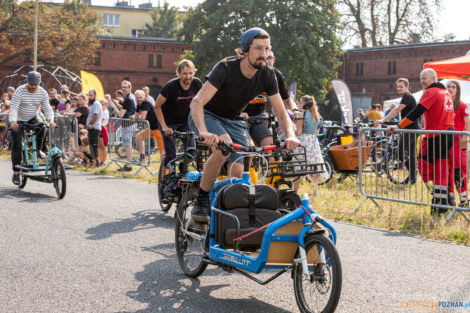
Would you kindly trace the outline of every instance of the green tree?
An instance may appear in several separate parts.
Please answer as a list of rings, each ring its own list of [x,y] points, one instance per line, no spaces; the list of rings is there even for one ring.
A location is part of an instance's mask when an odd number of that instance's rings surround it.
[[[46,4],[39,1],[38,8],[39,13],[38,28],[38,63],[48,65],[59,65],[74,70],[85,69],[99,43],[95,35],[100,29],[97,13],[91,9],[81,0],[65,0],[64,5],[54,4]],[[32,60],[33,51],[34,17],[34,1],[8,0],[0,3],[0,52],[0,66],[18,57],[22,57],[28,60]]]
[[[146,23],[146,30],[144,34],[146,36],[152,37],[167,38],[176,38],[176,35],[180,26],[180,20],[178,12],[176,7],[170,7],[166,0],[162,8],[158,8],[151,12],[150,13],[152,20],[152,25]]]
[[[252,27],[260,27],[269,32],[276,57],[276,66],[285,76],[287,82],[298,81],[299,91],[304,94],[313,94],[318,100],[323,101],[330,80],[336,76],[335,70],[339,64],[340,42],[336,35],[340,18],[335,8],[336,0],[301,1],[295,0],[251,0],[229,1],[206,0],[193,9],[188,11],[183,28],[179,34],[179,38],[188,42],[192,42],[195,50],[195,64],[200,75],[207,74],[217,62],[223,58],[234,54],[234,49],[240,46],[239,40],[241,33]]]

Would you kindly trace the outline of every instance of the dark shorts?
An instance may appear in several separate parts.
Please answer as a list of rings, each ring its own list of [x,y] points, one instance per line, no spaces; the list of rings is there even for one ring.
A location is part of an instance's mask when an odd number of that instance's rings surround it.
[[[248,125],[248,131],[249,135],[254,142],[259,145],[262,139],[269,136],[272,136],[272,131],[268,125],[268,121],[264,121]]]
[[[246,123],[240,120],[234,120],[218,116],[204,109],[204,115],[206,127],[209,132],[220,136],[224,134],[228,134],[234,144],[235,143],[245,146],[248,145],[248,139],[246,135]],[[243,159],[240,154],[232,153],[226,161],[233,162],[237,162],[243,164]],[[194,132],[198,133],[197,129],[190,114],[188,120],[190,126]]]

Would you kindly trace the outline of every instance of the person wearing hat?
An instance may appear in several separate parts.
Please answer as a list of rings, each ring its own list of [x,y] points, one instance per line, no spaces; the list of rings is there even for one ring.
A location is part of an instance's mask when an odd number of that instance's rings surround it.
[[[207,76],[207,80],[190,104],[190,124],[204,139],[204,143],[215,146],[219,140],[235,143],[246,146],[248,142],[246,134],[246,125],[240,118],[240,114],[247,105],[249,101],[261,93],[265,92],[271,103],[281,127],[286,133],[286,148],[293,151],[299,144],[279,93],[274,70],[266,65],[266,59],[271,49],[269,33],[260,28],[251,28],[242,34],[240,39],[241,49],[237,49],[238,56],[228,57],[218,62]],[[241,177],[243,170],[243,161],[236,153],[225,157],[220,150],[216,150],[207,161],[202,176],[198,195],[191,213],[194,222],[206,223],[210,221],[209,211],[210,207],[209,193],[218,175],[223,164],[227,159],[231,177]]]
[[[27,83],[18,87],[13,96],[10,109],[9,119],[13,144],[12,143],[11,155],[13,174],[12,180],[15,185],[19,185],[20,182],[19,173],[15,166],[21,164],[22,158],[21,152],[22,146],[23,133],[19,128],[17,121],[24,121],[32,123],[36,123],[41,107],[51,127],[55,127],[53,111],[49,103],[49,98],[46,90],[39,86],[41,79],[40,72],[32,71],[27,74]],[[45,131],[43,130],[37,134],[38,147],[40,155],[44,156],[43,148],[42,146],[44,141]]]
[[[11,100],[15,91],[15,88],[10,86],[10,87],[7,88],[7,93],[9,96],[9,100]]]

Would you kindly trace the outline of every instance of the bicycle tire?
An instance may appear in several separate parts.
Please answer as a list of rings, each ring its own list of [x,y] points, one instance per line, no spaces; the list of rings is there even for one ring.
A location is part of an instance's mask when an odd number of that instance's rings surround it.
[[[323,179],[324,178],[320,178],[318,182],[318,185],[322,185],[328,183],[331,179],[333,175],[333,166],[329,160],[325,159],[324,158],[324,163],[325,171],[327,175],[327,178]]]
[[[52,173],[53,184],[59,199],[63,199],[66,193],[66,175],[64,166],[62,160],[59,158],[53,160],[52,164],[51,175]]]
[[[384,158],[387,154],[387,150],[388,144],[387,140],[378,140],[372,147],[370,153],[370,157],[372,161],[373,170],[377,173],[382,173],[386,171],[386,164],[382,161],[384,161]]]
[[[342,285],[342,274],[340,258],[335,246],[330,239],[323,235],[318,233],[308,235],[305,239],[306,256],[313,255],[313,265],[309,267],[309,276],[308,280],[304,278],[301,262],[297,264],[293,272],[294,291],[297,304],[302,313],[307,313],[320,312],[325,313],[334,312],[337,306],[340,297]],[[322,295],[327,295],[327,301],[319,308],[313,308],[309,305],[308,300],[312,300],[316,304]],[[305,294],[306,287],[311,287],[315,294]],[[296,259],[300,257],[300,252],[297,251]],[[321,261],[323,253],[324,262]],[[305,288],[303,283],[306,283]]]
[[[206,241],[200,241],[184,233],[185,229],[207,238],[208,228],[208,224],[193,224],[190,220],[190,214],[193,203],[197,195],[197,187],[189,185],[184,187],[182,197],[177,207],[176,213],[175,234],[175,240],[176,252],[179,264],[185,275],[195,278],[202,274],[209,264],[204,261],[206,250]],[[194,262],[191,262],[188,256],[194,256],[186,253],[190,246],[194,245],[195,249],[196,257]]]
[[[24,174],[20,173],[20,185],[19,183],[18,188],[23,189],[25,186],[27,182],[27,178]]]
[[[281,206],[282,209],[286,209],[287,210],[292,211],[298,208],[301,204],[301,199],[299,195],[294,191],[290,190],[280,190],[279,193],[279,198]]]
[[[164,173],[162,172],[163,168],[163,163],[161,163],[159,168],[158,175],[158,199],[160,207],[163,212],[168,212],[172,206],[173,202],[169,199],[166,199],[166,201],[164,201],[163,190],[163,175]]]
[[[395,184],[406,184],[409,180],[410,174],[404,162],[399,159],[399,151],[398,147],[393,147],[387,156],[387,163],[386,170],[387,176],[390,181]],[[406,154],[402,159],[406,160],[407,156]]]

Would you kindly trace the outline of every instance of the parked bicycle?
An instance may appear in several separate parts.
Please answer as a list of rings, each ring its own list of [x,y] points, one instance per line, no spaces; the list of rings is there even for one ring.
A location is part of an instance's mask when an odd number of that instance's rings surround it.
[[[210,224],[199,224],[192,221],[190,214],[202,174],[198,172],[190,172],[180,182],[183,189],[182,198],[178,205],[176,215],[175,238],[177,257],[182,270],[188,277],[196,277],[202,274],[209,264],[220,267],[229,273],[236,272],[262,285],[269,283],[284,273],[291,271],[297,304],[301,312],[334,312],[341,294],[342,278],[341,262],[335,246],[336,234],[334,228],[310,207],[307,194],[303,196],[302,203],[298,208],[291,212],[281,209],[276,192],[273,188],[266,185],[252,185],[249,180],[248,167],[246,161],[243,177],[239,179],[228,179],[215,182],[210,194],[211,203]],[[229,143],[219,142],[218,147],[225,153],[236,152],[257,153],[265,153],[270,150],[280,149],[275,145],[267,147],[246,147]],[[249,273],[261,273],[265,269],[280,269],[277,273],[263,282]]]

